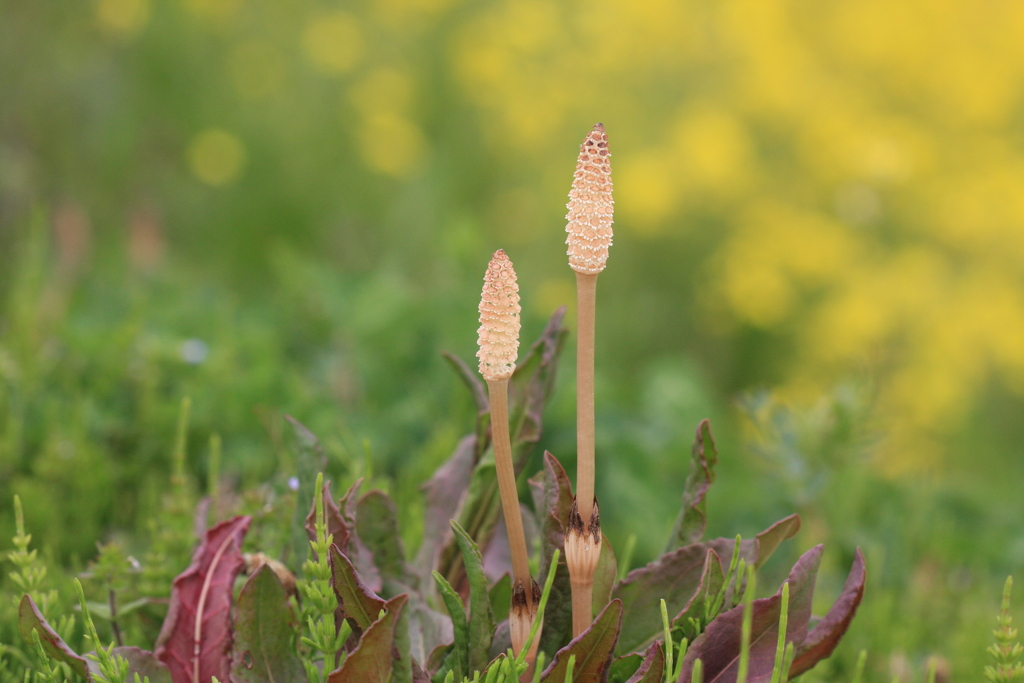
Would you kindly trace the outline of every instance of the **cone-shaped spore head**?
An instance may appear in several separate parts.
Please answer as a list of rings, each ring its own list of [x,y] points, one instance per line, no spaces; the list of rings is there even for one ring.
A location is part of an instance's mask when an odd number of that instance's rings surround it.
[[[570,266],[578,273],[598,274],[605,268],[612,239],[613,204],[610,159],[607,137],[603,125],[599,123],[588,134],[581,147],[569,197],[566,229],[569,261]]]
[[[493,256],[486,271],[479,310],[480,316],[480,326],[478,332],[478,345],[479,371],[485,380],[492,381],[508,379],[514,371],[518,353],[520,326],[520,310],[517,280],[513,265],[503,250],[498,250]]]

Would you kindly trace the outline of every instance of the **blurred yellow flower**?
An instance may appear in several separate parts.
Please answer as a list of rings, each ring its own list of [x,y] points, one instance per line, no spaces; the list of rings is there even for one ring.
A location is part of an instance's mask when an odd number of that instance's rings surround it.
[[[282,88],[285,80],[286,70],[284,57],[278,49],[270,43],[255,41],[246,41],[234,47],[229,58],[229,68],[234,84],[240,95],[248,99],[258,100],[271,96]]]
[[[346,73],[352,69],[363,54],[363,39],[358,22],[350,13],[339,10],[314,18],[308,23],[303,36],[303,46],[308,57],[318,69],[327,73],[336,74]]]
[[[240,174],[246,162],[246,153],[244,145],[236,136],[222,129],[207,129],[196,135],[188,145],[186,156],[193,174],[201,181],[212,186],[222,186],[236,179]]]
[[[146,25],[149,19],[150,11],[149,0],[99,0],[96,6],[97,17],[101,25],[106,29],[112,32],[123,35],[131,35],[140,32]]]
[[[392,176],[402,176],[413,170],[423,155],[426,145],[424,138],[418,127],[405,117],[389,112],[369,116],[358,129],[358,140],[363,157],[369,167],[374,170]]]

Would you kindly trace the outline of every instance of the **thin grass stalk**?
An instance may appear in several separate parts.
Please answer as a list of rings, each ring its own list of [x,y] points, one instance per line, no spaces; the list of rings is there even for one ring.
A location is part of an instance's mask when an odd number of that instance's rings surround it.
[[[861,683],[866,664],[867,656],[867,650],[861,650],[859,654],[852,683]]]
[[[752,564],[747,571],[747,584],[744,599],[744,607],[741,636],[741,648],[736,683],[746,683],[749,669],[750,649],[752,626],[752,607],[754,592],[756,585],[756,577]]]
[[[784,669],[786,650],[786,641],[788,625],[788,611],[790,592],[789,582],[783,583],[781,603],[781,611],[779,623],[779,632],[775,660],[771,679],[771,683],[780,683]]]

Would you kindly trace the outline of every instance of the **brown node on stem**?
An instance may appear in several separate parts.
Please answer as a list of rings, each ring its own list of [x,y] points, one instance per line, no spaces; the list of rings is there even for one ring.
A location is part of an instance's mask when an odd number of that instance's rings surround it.
[[[509,620],[510,633],[513,651],[517,656],[522,650],[527,640],[534,621],[536,617],[541,596],[541,589],[537,582],[531,579],[531,589],[528,595],[522,580],[516,581],[513,592]],[[532,664],[535,659],[541,635],[542,624],[538,630],[527,654],[526,661]]]
[[[599,123],[588,134],[581,146],[567,206],[566,226],[569,264],[577,273],[598,274],[605,268],[612,239],[613,204],[610,159],[607,136],[603,125]]]
[[[564,542],[566,561],[572,583],[584,585],[592,583],[601,552],[602,537],[597,499],[593,503],[593,509],[590,520],[585,524],[579,513],[576,500],[574,499],[569,516]]]
[[[520,310],[517,280],[513,265],[502,249],[494,253],[486,271],[479,310],[480,316],[480,326],[478,330],[478,345],[479,371],[486,381],[493,381],[510,378],[514,371],[518,353],[520,324]]]

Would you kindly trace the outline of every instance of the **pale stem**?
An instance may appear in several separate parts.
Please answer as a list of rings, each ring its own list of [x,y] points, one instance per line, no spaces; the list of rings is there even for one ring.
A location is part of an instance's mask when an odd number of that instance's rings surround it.
[[[579,513],[585,528],[589,525],[593,509],[595,482],[595,416],[594,405],[595,319],[597,274],[591,274],[576,272],[578,304],[577,313],[577,481],[576,501]]]
[[[573,638],[577,638],[590,627],[593,619],[592,605],[593,599],[593,580],[583,583],[571,581],[573,628]]]
[[[492,438],[497,476],[511,554],[513,569],[513,585],[521,580],[526,590],[527,602],[531,609],[533,604],[532,587],[532,578],[529,570],[527,548],[521,514],[512,457],[508,420],[508,379],[487,380],[490,399],[490,413]]]

